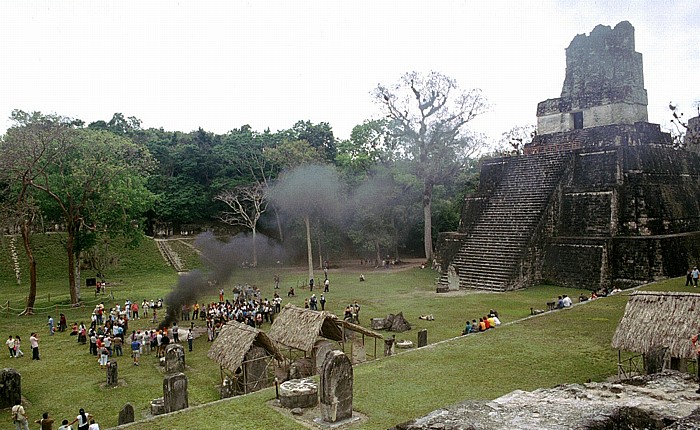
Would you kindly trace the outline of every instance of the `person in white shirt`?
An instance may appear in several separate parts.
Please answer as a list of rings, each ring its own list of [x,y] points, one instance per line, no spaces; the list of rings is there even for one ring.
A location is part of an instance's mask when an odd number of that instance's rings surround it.
[[[562,303],[564,308],[567,308],[572,306],[572,300],[567,296],[569,295],[564,295],[562,299]]]
[[[73,430],[71,426],[68,424],[68,420],[64,420],[63,419],[62,424],[58,429],[59,430]]]
[[[10,335],[8,339],[7,341],[6,339],[6,346],[8,347],[10,355],[10,358],[14,358],[15,356],[15,342],[12,336]]]

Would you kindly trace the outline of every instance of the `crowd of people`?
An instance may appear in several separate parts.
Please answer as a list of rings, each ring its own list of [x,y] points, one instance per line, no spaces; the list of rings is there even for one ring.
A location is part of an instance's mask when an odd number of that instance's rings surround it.
[[[281,312],[282,300],[279,294],[279,276],[276,274],[274,295],[271,300],[263,297],[259,288],[248,284],[235,286],[232,290],[232,297],[227,297],[223,289],[219,289],[219,302],[183,304],[179,307],[179,322],[186,327],[181,329],[176,321],[169,327],[130,330],[129,325],[131,321],[152,317],[153,323],[158,322],[157,313],[164,305],[163,299],[145,299],[139,302],[129,300],[107,307],[102,301],[91,310],[89,321],[76,321],[69,325],[64,314],[60,314],[58,325],[50,315],[47,322],[49,335],[67,330],[79,345],[87,345],[89,354],[96,358],[100,368],[106,368],[111,357],[131,355],[134,366],[139,366],[141,356],[151,354],[160,357],[164,356],[167,345],[186,339],[189,351],[193,350],[193,331],[196,321],[205,323],[208,341],[214,341],[225,324],[232,320],[259,328],[266,324],[272,324],[276,315]],[[80,414],[73,420],[63,420],[59,430],[94,430],[99,428],[92,417],[81,409]],[[325,311],[326,295],[330,290],[327,266],[324,271],[323,292],[317,297],[309,283],[310,296],[306,301],[306,308]],[[11,358],[20,358],[24,356],[21,337],[12,335],[7,338],[6,344]],[[356,300],[345,308],[344,319],[359,322],[360,304]],[[20,403],[12,418],[19,428],[23,428],[28,419],[23,407]],[[39,334],[32,333],[29,341],[34,359],[39,360]],[[41,425],[42,429],[53,429],[54,419],[45,412],[43,417],[35,422]]]
[[[477,320],[475,319],[469,320],[467,318],[466,323],[464,330],[462,331],[462,335],[467,335],[472,333],[483,332],[501,325],[501,321],[498,317],[498,312],[492,309],[491,308],[487,315],[485,315]]]

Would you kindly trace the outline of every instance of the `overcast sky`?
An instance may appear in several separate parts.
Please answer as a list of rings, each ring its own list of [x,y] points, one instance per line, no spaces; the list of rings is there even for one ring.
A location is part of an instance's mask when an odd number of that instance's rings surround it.
[[[369,92],[379,84],[395,83],[403,72],[436,70],[456,78],[462,88],[480,87],[491,104],[490,112],[475,120],[472,128],[495,138],[515,125],[535,124],[536,103],[560,95],[565,72],[565,49],[576,34],[589,33],[598,24],[613,26],[628,19],[636,29],[636,50],[643,55],[650,122],[668,124],[670,100],[690,114],[700,95],[700,0],[599,1],[553,0],[523,1],[360,1],[184,1],[29,1],[1,0],[0,13],[0,135],[11,124],[7,119],[13,109],[58,114],[90,121],[109,120],[116,111],[142,120],[142,126],[187,132],[200,128],[220,134],[249,123],[257,131],[287,129],[299,120],[330,123],[337,137],[348,138],[353,126],[381,115]]]

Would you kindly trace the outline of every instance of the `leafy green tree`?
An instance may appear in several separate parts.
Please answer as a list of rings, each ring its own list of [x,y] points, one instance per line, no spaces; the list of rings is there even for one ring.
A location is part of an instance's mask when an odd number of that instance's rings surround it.
[[[289,130],[290,140],[297,140],[306,141],[312,148],[316,149],[322,158],[327,163],[334,163],[336,156],[336,141],[330,125],[326,122],[322,122],[318,124],[314,124],[309,121],[299,121]]]
[[[422,201],[424,224],[423,242],[426,259],[433,260],[432,214],[432,201],[434,188],[459,170],[460,165],[457,161],[474,153],[482,143],[468,134],[466,125],[486,109],[486,103],[479,89],[460,91],[455,80],[437,72],[431,72],[426,75],[412,72],[403,75],[398,83],[391,86],[379,85],[374,92],[375,100],[383,107],[390,122],[392,133],[404,154],[413,162],[416,175],[421,179],[423,186]]]
[[[345,172],[348,177],[363,178],[377,163],[388,162],[394,158],[394,147],[386,120],[367,120],[352,129],[350,139],[340,141],[337,146],[336,165]]]
[[[142,132],[137,132],[133,140],[147,146],[158,162],[157,168],[148,183],[148,189],[157,195],[157,200],[149,217],[154,224],[167,224],[178,226],[184,223],[192,223],[214,219],[219,208],[211,204],[212,199],[217,190],[215,186],[220,170],[224,164],[222,160],[217,159],[214,149],[219,143],[220,137],[200,129],[188,134],[150,129]]]
[[[14,124],[0,140],[0,180],[7,185],[3,210],[6,219],[12,220],[18,224],[29,265],[30,286],[25,309],[22,314],[32,314],[36,299],[37,277],[36,261],[31,246],[30,238],[34,221],[40,213],[33,183],[47,173],[51,166],[65,156],[70,147],[70,138],[75,122],[69,119],[53,115],[44,115],[38,112],[28,113],[18,110],[14,110],[11,117]]]
[[[67,231],[66,248],[68,259],[68,273],[71,302],[76,303],[80,300],[79,263],[81,253],[95,244],[99,233],[120,233],[134,241],[141,237],[142,223],[140,216],[153,204],[153,195],[146,188],[147,177],[153,166],[153,160],[146,148],[126,138],[107,131],[86,128],[73,130],[67,143],[68,148],[62,158],[54,161],[41,176],[32,181],[32,186],[48,195],[55,211],[59,213]]]

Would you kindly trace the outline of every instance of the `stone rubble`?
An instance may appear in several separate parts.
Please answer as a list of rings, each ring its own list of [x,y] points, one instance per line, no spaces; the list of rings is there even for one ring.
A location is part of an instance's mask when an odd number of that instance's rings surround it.
[[[668,371],[653,375],[636,377],[624,383],[604,383],[568,384],[529,392],[517,390],[491,401],[467,401],[436,411],[410,422],[397,425],[393,430],[511,430],[515,429],[530,430],[602,430],[616,428],[642,428],[675,430],[700,429],[700,398],[696,392],[698,385],[694,376],[672,371]]]

